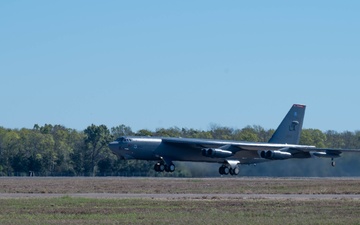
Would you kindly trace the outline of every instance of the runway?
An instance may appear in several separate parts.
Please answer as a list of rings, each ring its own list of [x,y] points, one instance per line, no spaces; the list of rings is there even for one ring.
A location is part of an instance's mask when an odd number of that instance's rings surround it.
[[[174,200],[179,199],[195,199],[203,200],[232,199],[263,199],[284,200],[288,199],[291,200],[313,200],[346,199],[360,200],[360,195],[356,194],[135,194],[105,193],[80,193],[58,194],[51,194],[43,193],[45,194],[35,193],[0,193],[0,199],[17,198],[59,198],[63,197],[84,198],[111,199],[170,199]]]
[[[205,200],[220,200],[224,199],[228,200],[245,199],[301,200],[332,199],[349,199],[360,200],[360,191],[359,189],[360,181],[359,177],[341,178],[251,178],[147,178],[98,177],[25,177],[21,178],[13,177],[8,177],[4,178],[0,178],[0,199],[19,198],[59,198],[64,197],[110,199],[141,199],[180,200],[184,199]]]

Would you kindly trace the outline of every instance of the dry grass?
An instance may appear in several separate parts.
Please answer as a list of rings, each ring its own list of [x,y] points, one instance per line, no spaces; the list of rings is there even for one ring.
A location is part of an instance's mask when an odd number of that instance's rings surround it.
[[[133,224],[270,224],[360,224],[360,201],[355,199],[305,199],[301,200],[285,199],[263,199],[259,198],[251,199],[198,198],[156,199],[111,199],[75,198],[66,196],[58,198],[9,198],[0,199],[0,224]],[[203,179],[187,179],[119,178],[115,177],[107,178],[36,178],[0,178],[0,193],[55,193],[60,194],[83,193],[179,193],[212,194],[220,193],[233,194],[259,193],[264,194],[359,194],[360,179],[308,179],[238,178]]]
[[[41,199],[0,199],[0,224],[7,224],[240,224],[345,224],[359,224],[360,202],[353,200],[306,200],[302,201],[286,200],[252,199],[225,200],[221,199],[203,200],[167,200],[135,199],[89,199],[65,197],[61,198]]]

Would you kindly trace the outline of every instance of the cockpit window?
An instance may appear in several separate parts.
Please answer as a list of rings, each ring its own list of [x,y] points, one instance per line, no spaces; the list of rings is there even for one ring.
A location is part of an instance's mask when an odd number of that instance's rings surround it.
[[[116,140],[116,141],[124,143],[131,142],[132,140],[128,138],[121,137],[117,139]]]
[[[121,141],[125,138],[121,137],[119,138],[117,138],[116,141],[121,142],[123,142]]]

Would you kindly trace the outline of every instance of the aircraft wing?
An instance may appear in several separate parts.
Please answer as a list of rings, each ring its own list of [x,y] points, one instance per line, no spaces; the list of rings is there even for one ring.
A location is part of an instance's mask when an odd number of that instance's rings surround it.
[[[321,157],[329,158],[333,158],[340,157],[340,154],[345,153],[360,153],[360,149],[344,149],[326,148],[311,148],[303,147],[300,147],[296,148],[291,148],[287,151],[290,153],[294,155],[294,154],[301,153],[307,153],[312,152],[314,156]]]
[[[340,154],[344,152],[359,152],[360,154],[360,149],[345,149],[323,148],[316,148],[315,146],[305,145],[286,144],[266,143],[244,142],[217,140],[198,139],[180,138],[163,138],[162,141],[163,143],[184,148],[193,149],[213,149],[219,153],[219,158],[226,158],[226,151],[230,151],[232,156],[237,156],[249,158],[256,157],[260,154],[262,158],[275,160],[277,159],[300,158],[309,158],[313,155],[318,157],[329,158],[335,158],[340,157]],[[210,156],[214,158],[218,158],[215,154]],[[220,151],[225,149],[225,152]]]
[[[175,145],[183,147],[197,148],[201,149],[202,148],[220,148],[226,146],[232,146],[234,151],[239,151],[244,150],[251,151],[272,150],[276,150],[286,148],[297,148],[302,147],[305,149],[316,148],[313,146],[298,145],[290,144],[283,144],[269,143],[247,142],[226,141],[220,140],[195,139],[185,138],[162,138],[162,142],[166,144]]]

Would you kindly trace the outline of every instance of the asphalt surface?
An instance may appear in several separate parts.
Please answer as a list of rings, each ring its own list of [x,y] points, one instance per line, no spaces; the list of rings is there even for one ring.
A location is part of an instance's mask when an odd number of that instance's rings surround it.
[[[203,200],[210,199],[236,199],[280,199],[302,200],[331,199],[347,199],[360,200],[360,194],[258,194],[254,193],[248,194],[229,194],[225,193],[213,194],[188,194],[182,193],[178,194],[164,193],[152,193],[148,194],[144,193],[56,193],[5,193],[0,193],[0,199],[23,198],[47,198],[74,197],[87,198],[110,199],[196,199]],[[360,177],[330,178],[304,178],[301,177],[297,178],[280,178],[287,180],[328,180],[360,180]],[[48,178],[34,177],[33,179],[77,179],[75,180],[84,179],[90,179],[81,177],[71,178],[55,177]],[[246,179],[273,180],[277,178],[266,178],[237,178],[240,179]],[[14,179],[14,178],[0,177],[0,181],[5,181],[5,183],[10,179]],[[200,178],[203,180],[222,180],[222,178]],[[144,178],[115,178],[118,179],[131,180],[142,179]],[[170,178],[154,178],[160,180],[166,180]],[[15,178],[17,179],[28,179],[28,176],[23,178]],[[99,178],[100,180],[104,178]]]

